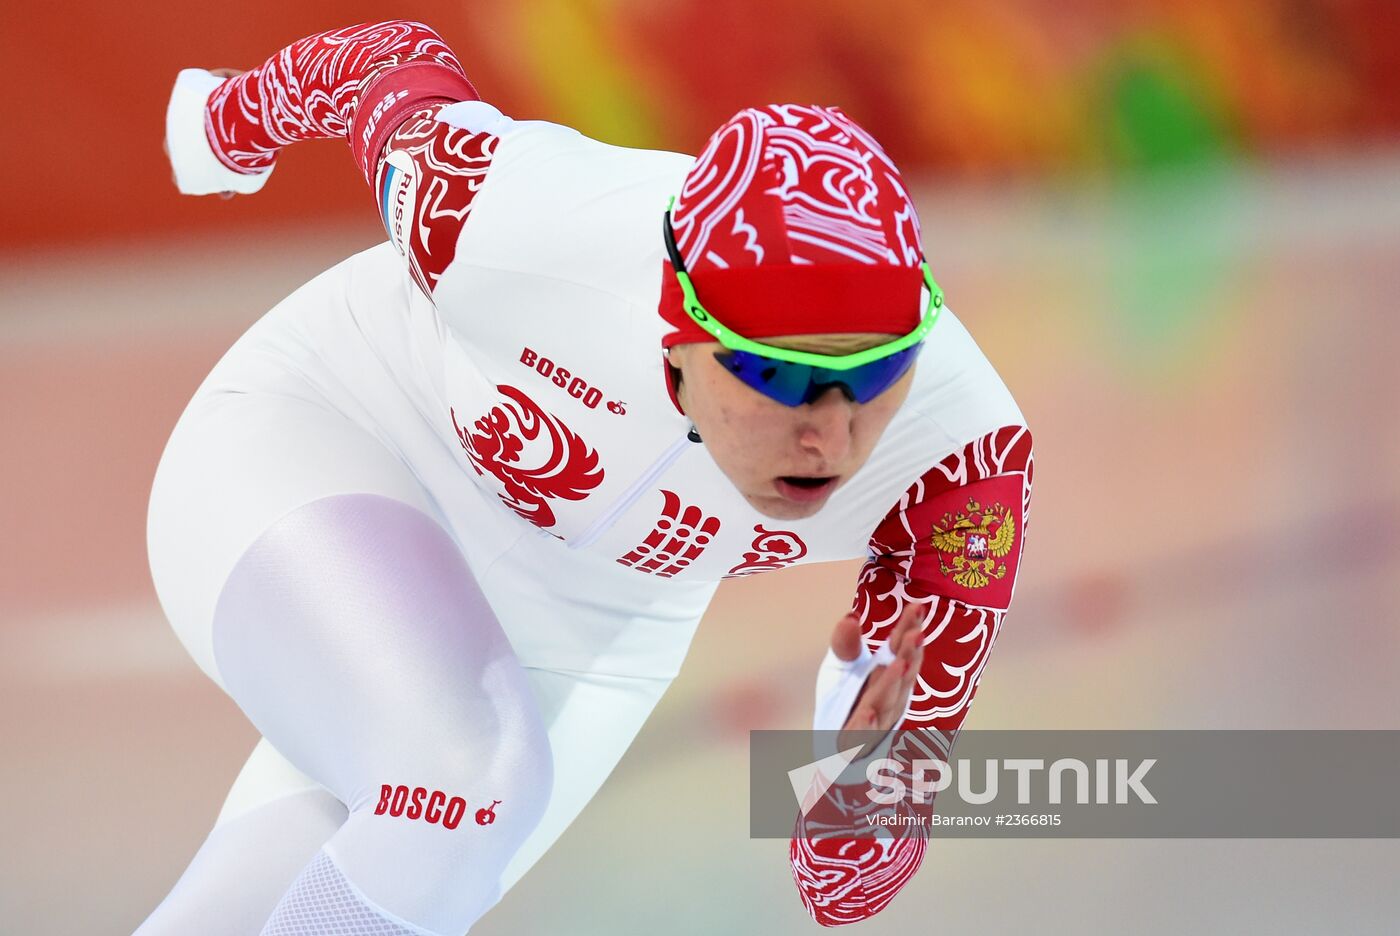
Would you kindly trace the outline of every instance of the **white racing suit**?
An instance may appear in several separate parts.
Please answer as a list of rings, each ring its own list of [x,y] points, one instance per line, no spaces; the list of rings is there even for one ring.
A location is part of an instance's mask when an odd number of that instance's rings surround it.
[[[1011,599],[1026,526],[1032,468],[1031,439],[1015,401],[955,315],[945,308],[920,355],[910,394],[864,466],[809,520],[774,521],[756,512],[718,469],[667,391],[660,346],[661,215],[694,160],[679,154],[612,147],[553,123],[511,120],[475,97],[450,51],[426,26],[397,21],[311,36],[228,83],[194,70],[182,72],[166,121],[177,178],[185,191],[256,191],[281,145],[318,136],[346,136],[373,187],[391,242],[353,256],[302,287],[256,323],[217,364],[181,417],[157,471],[150,508],[149,547],[156,590],[173,627],[200,667],[233,697],[263,734],[198,857],[139,933],[430,933],[463,933],[544,853],[599,788],[679,669],[699,620],[720,580],[812,562],[867,558],[853,592],[867,653],[879,648],[907,602],[923,605],[924,663],[902,726],[931,728],[950,740],[964,717]],[[925,845],[919,838],[855,849],[805,836],[800,819],[789,851],[799,894],[816,921],[832,926],[876,914],[917,870]],[[829,699],[845,668],[829,651],[820,676]]]

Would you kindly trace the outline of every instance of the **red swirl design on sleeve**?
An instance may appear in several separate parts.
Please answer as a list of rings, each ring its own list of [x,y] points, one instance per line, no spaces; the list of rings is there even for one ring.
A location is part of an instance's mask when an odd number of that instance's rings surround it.
[[[442,104],[436,104],[409,115],[387,140],[386,154],[399,153],[410,162],[399,172],[390,162],[400,157],[391,155],[380,161],[375,179],[375,190],[379,195],[379,207],[391,238],[408,261],[412,275],[424,293],[431,297],[443,272],[455,257],[458,236],[470,213],[475,198],[489,171],[499,138],[494,135],[463,130],[435,120]],[[409,193],[409,218],[394,222],[395,196]]]
[[[372,183],[389,236],[406,259],[415,282],[430,297],[455,254],[458,236],[489,168],[498,139],[493,135],[467,131],[436,121],[436,115],[448,102],[479,99],[456,58],[437,32],[420,23],[400,20],[333,30],[296,41],[262,65],[220,85],[211,96],[206,111],[206,131],[214,154],[230,169],[251,174],[272,165],[281,146],[307,139],[345,137],[365,178]]]
[[[357,25],[314,35],[294,42],[260,66],[227,81],[212,93],[206,112],[206,131],[215,156],[230,169],[246,173],[258,172],[272,165],[281,146],[310,139],[348,137],[364,90],[387,69],[412,62],[434,62],[466,78],[458,60],[438,33],[421,23],[397,20],[379,23]],[[376,154],[368,153],[362,141],[351,140],[358,166],[368,179],[372,179]]]
[[[871,556],[860,573],[853,609],[860,615],[863,638],[872,652],[883,643],[908,602],[923,605],[924,660],[900,729],[924,729],[904,734],[890,756],[903,763],[917,757],[946,757],[968,711],[1010,602],[1029,513],[1033,473],[1032,438],[1025,426],[1007,426],[981,437],[933,466],[909,488],[871,536]],[[845,838],[808,827],[806,816],[799,816],[789,855],[801,899],[814,920],[829,927],[866,919],[884,908],[920,867],[927,844],[923,834],[891,839]]]

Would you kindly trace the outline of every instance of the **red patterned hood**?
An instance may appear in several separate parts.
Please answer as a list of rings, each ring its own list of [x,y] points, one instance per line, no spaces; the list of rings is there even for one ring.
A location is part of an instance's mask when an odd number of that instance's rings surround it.
[[[897,167],[873,138],[837,108],[786,104],[743,109],[714,133],[688,175],[674,209],[673,224],[677,245],[702,302],[722,322],[747,337],[836,332],[908,332],[919,322],[922,249],[918,219]],[[664,265],[660,314],[676,328],[663,344],[711,340],[683,311],[680,291],[668,261]]]

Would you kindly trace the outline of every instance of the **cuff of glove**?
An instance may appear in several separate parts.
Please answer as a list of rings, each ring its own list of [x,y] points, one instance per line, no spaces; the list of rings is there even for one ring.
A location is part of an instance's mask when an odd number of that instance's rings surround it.
[[[209,143],[205,127],[205,110],[211,92],[226,80],[203,69],[190,68],[179,72],[166,112],[166,142],[178,190],[184,194],[199,195],[227,192],[250,194],[260,191],[273,167],[254,174],[239,173],[227,168],[215,155]]]
[[[851,661],[841,661],[829,647],[819,670],[813,729],[817,731],[842,729],[849,716],[853,705],[872,670],[877,666],[892,664],[897,659],[886,643],[872,654],[861,641],[860,656]]]
[[[500,136],[509,130],[514,121],[492,105],[480,100],[469,100],[451,104],[441,109],[436,116],[436,121],[473,133],[482,133]]]

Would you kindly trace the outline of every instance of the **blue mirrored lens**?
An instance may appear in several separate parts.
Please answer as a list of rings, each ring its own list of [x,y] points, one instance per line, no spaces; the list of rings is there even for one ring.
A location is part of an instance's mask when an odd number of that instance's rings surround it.
[[[733,374],[747,385],[773,399],[788,406],[797,406],[816,399],[829,386],[839,386],[855,402],[866,403],[897,382],[910,367],[922,347],[920,343],[888,356],[848,370],[820,368],[769,358],[748,352],[726,350],[715,352],[715,357]]]
[[[748,386],[779,402],[789,406],[796,406],[802,404],[811,386],[812,367],[769,358],[748,352],[727,350],[715,352],[715,356],[729,371]]]

